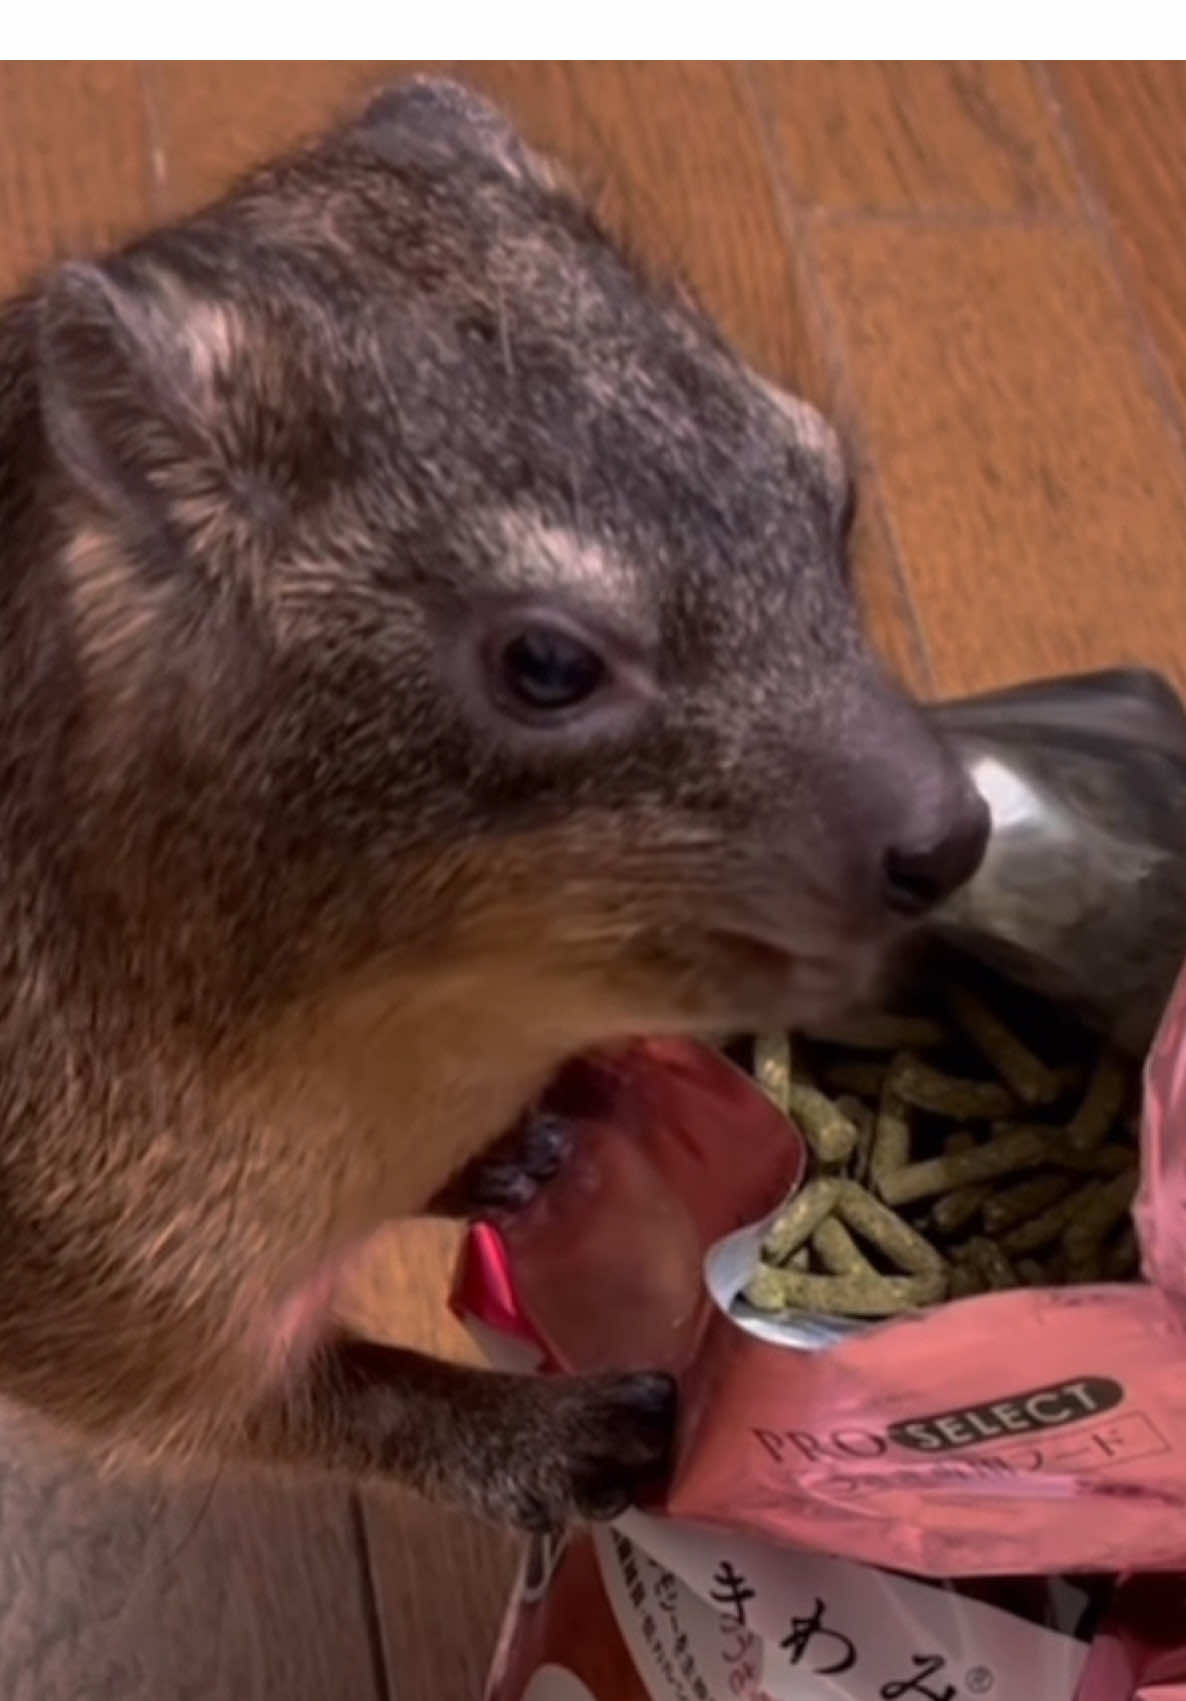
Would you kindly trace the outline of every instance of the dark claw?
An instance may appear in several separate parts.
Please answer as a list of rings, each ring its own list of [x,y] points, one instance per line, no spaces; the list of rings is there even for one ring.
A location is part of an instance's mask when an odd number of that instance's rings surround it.
[[[606,1522],[619,1516],[649,1490],[660,1486],[669,1468],[676,1413],[676,1387],[670,1376],[639,1373],[591,1378],[564,1391],[546,1438],[542,1437],[536,1457],[539,1475],[522,1483],[512,1517],[520,1526],[535,1530],[556,1530],[574,1518]]]

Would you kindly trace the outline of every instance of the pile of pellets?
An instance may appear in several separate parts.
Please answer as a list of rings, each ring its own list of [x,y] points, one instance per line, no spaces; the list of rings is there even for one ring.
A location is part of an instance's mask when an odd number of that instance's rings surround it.
[[[1070,1042],[1056,1012],[1040,1008],[1024,1037],[980,988],[944,983],[923,1014],[879,1014],[810,1036],[764,1035],[754,1041],[752,1065],[756,1080],[801,1131],[811,1154],[808,1177],[772,1222],[743,1298],[763,1313],[797,1311],[851,1318],[880,1318],[994,1290],[1133,1279],[1139,1275],[1139,1252],[1130,1212],[1138,1181],[1137,1065],[1079,1034]]]

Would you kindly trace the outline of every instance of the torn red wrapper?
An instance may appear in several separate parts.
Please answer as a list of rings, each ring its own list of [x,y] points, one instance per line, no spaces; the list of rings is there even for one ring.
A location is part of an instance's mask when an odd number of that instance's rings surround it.
[[[453,1299],[458,1314],[533,1352],[542,1369],[668,1367],[681,1377],[682,1412],[674,1472],[659,1514],[774,1551],[820,1554],[926,1579],[1186,1571],[1186,978],[1180,983],[1148,1065],[1138,1220],[1147,1280],[1142,1284],[1009,1292],[962,1301],[862,1331],[818,1351],[757,1339],[726,1310],[756,1249],[762,1223],[803,1173],[800,1139],[751,1083],[715,1052],[682,1042],[644,1043],[580,1066],[565,1112],[581,1123],[575,1158],[529,1209],[504,1227],[473,1230]],[[1178,1576],[1126,1583],[1082,1673],[1081,1701],[1185,1701],[1186,1614],[1178,1609],[1168,1637],[1138,1611],[1143,1603],[1186,1602]],[[772,1672],[759,1666],[736,1695],[769,1696]],[[819,1695],[877,1697],[876,1688],[819,1688]],[[1048,1701],[1075,1694],[1067,1665]],[[976,1692],[937,1685],[941,1701]],[[638,1692],[679,1697],[673,1685]]]

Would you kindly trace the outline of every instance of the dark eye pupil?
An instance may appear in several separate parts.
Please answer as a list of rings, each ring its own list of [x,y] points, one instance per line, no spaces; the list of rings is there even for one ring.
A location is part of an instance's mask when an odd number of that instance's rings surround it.
[[[572,706],[591,696],[604,678],[605,667],[600,657],[581,641],[558,629],[538,626],[525,629],[508,643],[503,652],[502,663],[507,686],[520,700],[533,708],[558,709]]]

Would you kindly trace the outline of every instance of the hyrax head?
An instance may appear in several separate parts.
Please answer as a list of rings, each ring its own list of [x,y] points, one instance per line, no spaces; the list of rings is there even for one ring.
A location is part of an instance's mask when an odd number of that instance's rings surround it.
[[[984,844],[984,813],[952,759],[873,662],[860,635],[846,563],[851,488],[835,438],[817,414],[758,379],[684,300],[650,284],[491,108],[457,87],[424,81],[394,91],[320,145],[253,177],[215,208],[95,266],[68,266],[50,281],[39,308],[38,381],[64,527],[62,554],[85,701],[72,774],[79,850],[134,956],[143,997],[205,1031],[250,1009],[324,993],[341,974],[470,981],[496,1001],[504,984],[572,1044],[629,1031],[793,1019],[854,992],[889,934],[971,874]]]

